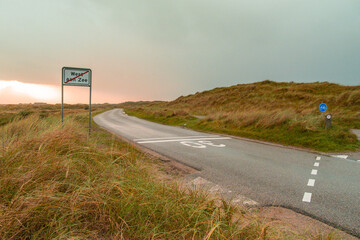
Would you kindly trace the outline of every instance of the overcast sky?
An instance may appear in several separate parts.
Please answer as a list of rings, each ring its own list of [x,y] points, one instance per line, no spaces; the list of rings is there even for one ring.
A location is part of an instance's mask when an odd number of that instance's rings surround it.
[[[119,102],[127,100],[172,100],[179,96],[218,87],[266,80],[304,82],[325,81],[349,85],[360,85],[360,0],[139,0],[30,0],[0,0],[0,103],[25,102],[30,100],[19,100],[19,94],[3,81],[15,80],[27,84],[44,84],[57,87],[53,98],[48,102],[60,102],[61,67],[66,66],[91,68],[93,72],[93,93],[94,102]],[[67,87],[67,102],[87,102],[88,88]]]

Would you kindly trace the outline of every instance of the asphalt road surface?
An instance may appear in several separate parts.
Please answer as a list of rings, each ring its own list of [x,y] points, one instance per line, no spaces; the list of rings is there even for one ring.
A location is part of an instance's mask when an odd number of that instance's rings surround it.
[[[198,132],[182,128],[163,125],[150,122],[126,115],[121,109],[114,109],[95,116],[94,121],[102,127],[113,133],[161,154],[195,168],[201,170],[200,175],[206,179],[252,199],[263,205],[271,205],[287,207],[304,213],[359,237],[360,233],[360,162],[315,154],[308,152],[237,139],[220,135]]]

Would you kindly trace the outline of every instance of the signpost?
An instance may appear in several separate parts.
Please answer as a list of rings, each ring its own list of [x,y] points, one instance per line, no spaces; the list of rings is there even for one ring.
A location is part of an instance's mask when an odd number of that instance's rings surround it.
[[[76,86],[89,87],[90,91],[89,98],[89,134],[90,136],[91,128],[91,102],[92,80],[92,73],[91,69],[85,68],[63,67],[62,70],[62,98],[61,119],[63,124],[64,100],[64,86]]]
[[[319,106],[320,113],[321,112],[325,112],[327,109],[327,105],[325,103],[321,103]]]
[[[325,127],[326,129],[330,129],[331,128],[331,124],[332,116],[331,114],[326,114],[325,117]],[[322,116],[323,114],[327,109],[327,105],[325,103],[321,103],[319,106],[319,110],[322,112]]]
[[[331,114],[327,114],[325,117],[325,127],[326,129],[330,129],[331,128],[331,124],[332,116]]]

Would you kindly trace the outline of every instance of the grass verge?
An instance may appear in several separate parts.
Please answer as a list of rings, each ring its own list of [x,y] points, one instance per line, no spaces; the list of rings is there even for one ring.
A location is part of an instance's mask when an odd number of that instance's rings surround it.
[[[355,135],[350,132],[350,128],[360,128],[360,86],[350,87],[327,83],[311,83],[307,84],[291,83],[278,83],[270,81],[265,81],[251,84],[242,84],[225,88],[219,88],[179,98],[169,102],[151,102],[125,103],[121,105],[127,114],[155,122],[177,126],[184,126],[197,130],[209,132],[224,133],[232,135],[262,140],[288,145],[308,148],[325,152],[332,152],[353,151],[359,149],[360,144]],[[328,104],[328,113],[333,114],[332,129],[324,129],[324,117],[317,108],[322,101]]]
[[[183,190],[174,182],[161,182],[150,171],[155,162],[129,144],[117,140],[111,135],[95,126],[91,138],[87,137],[87,113],[83,114],[67,116],[65,124],[61,125],[58,117],[52,116],[44,118],[34,114],[7,124],[0,129],[2,134],[2,144],[0,162],[0,239],[7,239],[287,239],[304,239],[304,236],[294,233],[287,229],[276,228],[258,218],[245,218],[246,214],[223,202],[220,206],[216,203],[216,199],[198,191]],[[310,239],[334,239],[333,235],[325,236],[306,236]]]

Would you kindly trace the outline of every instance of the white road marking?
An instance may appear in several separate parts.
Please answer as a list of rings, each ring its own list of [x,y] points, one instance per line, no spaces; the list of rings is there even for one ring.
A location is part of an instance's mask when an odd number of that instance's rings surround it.
[[[206,146],[200,143],[198,143],[190,141],[184,141],[180,142],[180,144],[190,147],[197,148],[206,148]]]
[[[173,142],[179,142],[190,141],[194,141],[211,140],[221,140],[232,139],[229,137],[221,137],[217,138],[207,138],[191,139],[174,139],[160,140],[148,141],[144,141],[136,142],[141,144],[148,143],[156,143]]]
[[[348,157],[348,155],[330,155],[333,157],[345,159],[349,158]]]
[[[221,148],[227,146],[224,144],[215,144],[210,141],[198,141],[199,143],[208,145],[214,147],[220,147]]]
[[[313,187],[315,183],[315,179],[309,179],[308,182],[307,186],[309,186]]]
[[[137,139],[133,139],[133,141],[142,141],[159,140],[176,139],[193,138],[199,138],[208,137],[210,136],[206,136],[202,135],[203,136],[183,136],[179,137],[181,136],[173,137],[167,137],[151,138],[147,138]],[[220,137],[217,135],[213,135],[215,136],[211,136],[214,137]]]
[[[210,141],[196,141],[198,142],[192,141],[183,141],[179,143],[181,144],[189,147],[200,148],[204,148],[208,147],[206,145],[214,147],[222,147],[220,148],[227,146],[224,144],[215,144]]]
[[[304,202],[309,202],[310,204],[311,200],[312,193],[305,192],[302,200]]]
[[[311,201],[312,193],[306,192],[305,192],[302,200],[304,202],[306,202],[310,203]],[[308,186],[310,187],[314,187],[315,183],[315,179],[309,179],[307,185]],[[312,175],[317,175],[318,171],[317,169],[312,169],[311,174]],[[319,162],[315,162],[314,165],[314,167],[319,167],[320,163]],[[316,156],[316,161],[320,161],[321,159],[321,157],[320,156]]]

